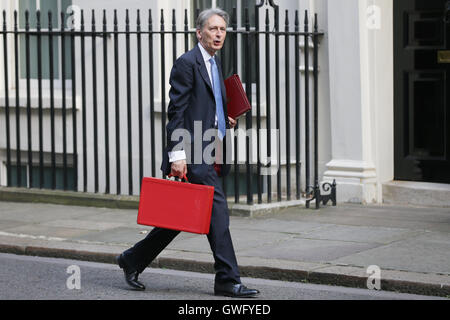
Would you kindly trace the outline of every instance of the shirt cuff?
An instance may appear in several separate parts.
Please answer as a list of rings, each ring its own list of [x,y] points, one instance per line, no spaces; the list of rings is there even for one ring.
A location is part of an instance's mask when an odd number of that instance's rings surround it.
[[[186,155],[184,150],[178,150],[180,151],[176,151],[168,152],[169,160],[170,164],[171,163],[182,160],[186,160]]]

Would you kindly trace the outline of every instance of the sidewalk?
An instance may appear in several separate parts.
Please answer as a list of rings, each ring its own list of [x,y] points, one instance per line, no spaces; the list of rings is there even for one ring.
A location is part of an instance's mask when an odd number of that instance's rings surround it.
[[[291,208],[250,218],[232,216],[230,228],[242,276],[366,288],[368,277],[367,268],[373,264],[381,268],[381,290],[450,297],[450,208],[425,208],[382,206],[343,205],[328,207],[317,210],[301,208]],[[68,206],[37,203],[0,202],[0,252],[65,258],[114,263],[115,256],[144,237],[152,228],[136,224],[137,210],[114,209]],[[153,263],[151,267],[155,267],[213,273],[213,260],[206,236],[181,233]]]

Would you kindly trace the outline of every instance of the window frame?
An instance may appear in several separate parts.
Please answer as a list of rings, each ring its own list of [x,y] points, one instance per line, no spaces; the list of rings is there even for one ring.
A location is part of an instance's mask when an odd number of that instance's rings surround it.
[[[39,188],[39,163],[33,163],[31,172],[29,163],[21,163],[21,187],[30,188]],[[51,185],[52,181],[52,169],[51,164],[45,163],[43,168],[44,172],[44,190],[60,190],[65,191],[63,184],[64,173],[62,168],[62,164],[57,164],[55,169],[56,184],[55,189],[52,189]],[[74,175],[73,170],[76,169],[72,166],[67,165],[67,188],[66,190],[70,191],[75,189],[76,183],[72,180]],[[12,164],[10,169],[11,171],[11,179],[16,181],[10,181],[11,187],[18,187],[19,185],[17,178],[17,164]],[[29,186],[29,179],[30,171],[33,175],[33,186]],[[2,164],[6,169],[6,163],[4,162]]]
[[[62,90],[63,86],[61,62],[62,60],[62,48],[60,38],[60,36],[53,37],[54,47],[56,46],[57,56],[53,58],[57,60],[56,64],[58,67],[56,71],[54,68],[54,75],[53,84],[55,90]],[[21,59],[26,55],[21,53],[21,41],[26,41],[21,39],[22,36],[24,40],[26,35],[22,34],[19,37],[18,41],[19,79],[19,85],[21,89],[21,92],[25,90],[26,86],[27,78],[22,76],[22,68],[26,69],[26,61]],[[57,23],[52,25],[53,31],[60,30],[61,24],[61,18],[60,13],[62,10],[62,0],[56,0],[57,4],[56,15]],[[20,0],[15,0],[15,9],[18,13],[18,32],[25,32],[25,29],[20,26],[21,19],[25,19],[25,17],[20,15]],[[31,74],[30,79],[30,87],[33,93],[38,89],[38,76],[34,77]],[[47,91],[50,87],[50,76],[48,71],[48,75],[42,77],[42,88]],[[72,79],[66,76],[65,83],[67,89],[71,90],[72,86]],[[36,5],[36,11],[41,9],[41,2],[46,0],[28,0],[31,1],[35,1]],[[70,60],[70,52],[66,51],[66,66],[71,63]],[[45,32],[48,31],[48,24],[45,25],[41,24],[41,31]],[[30,55],[31,64],[36,59],[34,55]],[[46,42],[48,45],[48,37],[43,35],[42,39],[47,38]],[[30,27],[30,31],[36,31],[36,28]],[[66,38],[65,42],[67,47],[69,40]],[[66,72],[71,72],[71,70],[66,67]],[[42,15],[47,13],[41,13],[41,22],[42,20]],[[42,59],[46,58],[43,54]],[[66,7],[64,11],[68,11]],[[42,50],[45,48],[42,45]],[[30,13],[30,15],[35,13]]]

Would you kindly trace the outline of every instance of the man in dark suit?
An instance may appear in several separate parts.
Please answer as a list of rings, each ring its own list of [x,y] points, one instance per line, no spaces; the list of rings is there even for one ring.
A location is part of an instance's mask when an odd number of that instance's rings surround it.
[[[226,93],[220,63],[215,54],[224,44],[229,17],[227,13],[219,9],[209,9],[200,13],[197,22],[197,36],[199,43],[195,48],[181,56],[174,64],[170,78],[171,89],[169,93],[170,101],[168,109],[169,122],[167,126],[167,146],[163,159],[162,168],[163,174],[182,178],[186,175],[190,183],[215,186],[210,231],[207,236],[215,262],[214,266],[216,272],[214,290],[215,294],[236,297],[252,297],[260,294],[258,290],[248,288],[241,284],[240,275],[229,229],[229,214],[226,200],[219,177],[224,176],[229,172],[230,167],[226,160],[226,129],[236,126],[236,120],[227,117],[226,104]],[[124,270],[126,282],[134,288],[144,290],[145,286],[138,280],[138,276],[179,233],[179,231],[158,228],[154,228],[147,237],[117,257],[118,264]],[[212,143],[216,146],[210,153],[208,148]],[[214,132],[211,140],[204,138]]]

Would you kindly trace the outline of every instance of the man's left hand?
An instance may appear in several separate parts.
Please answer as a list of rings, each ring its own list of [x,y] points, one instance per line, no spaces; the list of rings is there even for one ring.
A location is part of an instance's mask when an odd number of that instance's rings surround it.
[[[228,117],[230,128],[232,129],[236,126],[237,122],[238,121],[230,117]]]

